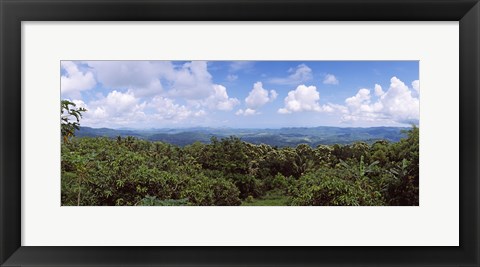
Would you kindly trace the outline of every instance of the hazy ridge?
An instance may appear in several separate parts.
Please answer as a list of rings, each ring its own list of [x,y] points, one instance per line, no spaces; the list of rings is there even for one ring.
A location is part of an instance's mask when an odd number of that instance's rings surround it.
[[[298,127],[274,129],[250,129],[216,128],[202,127],[175,129],[171,128],[157,129],[144,129],[140,130],[128,129],[93,128],[87,127],[83,127],[76,133],[77,137],[105,137],[114,138],[118,136],[126,137],[131,136],[141,139],[152,141],[161,141],[176,145],[183,146],[191,144],[195,142],[209,143],[212,136],[219,138],[223,138],[231,136],[236,136],[247,142],[258,144],[264,143],[273,146],[283,147],[286,146],[295,146],[299,144],[304,143],[314,147],[320,144],[348,144],[359,141],[363,141],[368,143],[372,143],[378,140],[385,140],[393,142],[398,142],[403,136],[402,131],[410,129],[406,127],[380,127],[358,128],[326,127],[323,126],[319,127]]]

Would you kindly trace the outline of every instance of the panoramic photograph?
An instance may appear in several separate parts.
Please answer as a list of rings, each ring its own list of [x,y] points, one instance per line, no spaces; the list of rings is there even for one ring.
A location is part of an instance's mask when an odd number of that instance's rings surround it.
[[[419,206],[419,148],[420,86],[418,61],[153,61],[60,61],[61,206]]]

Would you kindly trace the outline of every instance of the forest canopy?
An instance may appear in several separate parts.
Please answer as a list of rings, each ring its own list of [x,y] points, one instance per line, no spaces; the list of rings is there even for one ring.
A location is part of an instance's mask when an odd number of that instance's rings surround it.
[[[162,142],[154,142],[131,137],[108,138],[104,137],[73,137],[79,119],[85,110],[76,109],[74,105],[64,107],[62,102],[62,113],[73,113],[74,122],[62,121],[61,182],[61,205],[104,206],[132,206],[136,205],[159,206],[173,206],[188,205],[201,206],[274,205],[321,206],[352,206],[419,205],[419,127],[413,126],[404,132],[404,137],[398,143],[379,140],[371,144],[360,142],[344,145],[339,144],[311,146],[302,143],[294,147],[277,147],[264,144],[251,144],[234,136],[219,139],[213,136],[208,144],[198,142],[182,147]]]

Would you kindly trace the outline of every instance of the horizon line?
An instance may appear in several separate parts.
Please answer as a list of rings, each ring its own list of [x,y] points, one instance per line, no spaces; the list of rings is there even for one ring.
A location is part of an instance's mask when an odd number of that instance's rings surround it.
[[[413,124],[409,126],[325,126],[321,125],[317,126],[297,126],[275,127],[241,127],[219,126],[216,127],[212,126],[200,126],[178,127],[169,127],[155,128],[153,127],[149,128],[121,127],[117,128],[107,127],[80,126],[80,128],[85,127],[96,129],[101,129],[124,130],[155,130],[174,129],[178,130],[183,129],[205,128],[212,129],[252,129],[250,130],[257,129],[283,129],[288,128],[292,129],[299,128],[317,128],[321,127],[328,128],[411,128],[415,125],[418,129],[420,125]]]

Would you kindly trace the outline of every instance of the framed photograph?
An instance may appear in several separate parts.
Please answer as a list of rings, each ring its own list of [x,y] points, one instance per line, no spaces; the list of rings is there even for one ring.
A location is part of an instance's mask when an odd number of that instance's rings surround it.
[[[73,1],[20,1],[0,0],[1,27],[0,206],[0,262],[2,266],[47,265],[84,266],[119,265],[135,266],[276,265],[479,266],[479,185],[478,160],[480,5],[477,1],[247,1]]]
[[[107,60],[79,61],[62,60],[61,65],[61,206],[419,206],[419,130],[420,100],[419,61],[175,61]],[[357,90],[358,77],[371,82],[374,89],[361,88]],[[373,82],[385,80],[389,83],[383,87]],[[399,79],[410,79],[409,85]],[[332,73],[321,73],[328,69]]]

